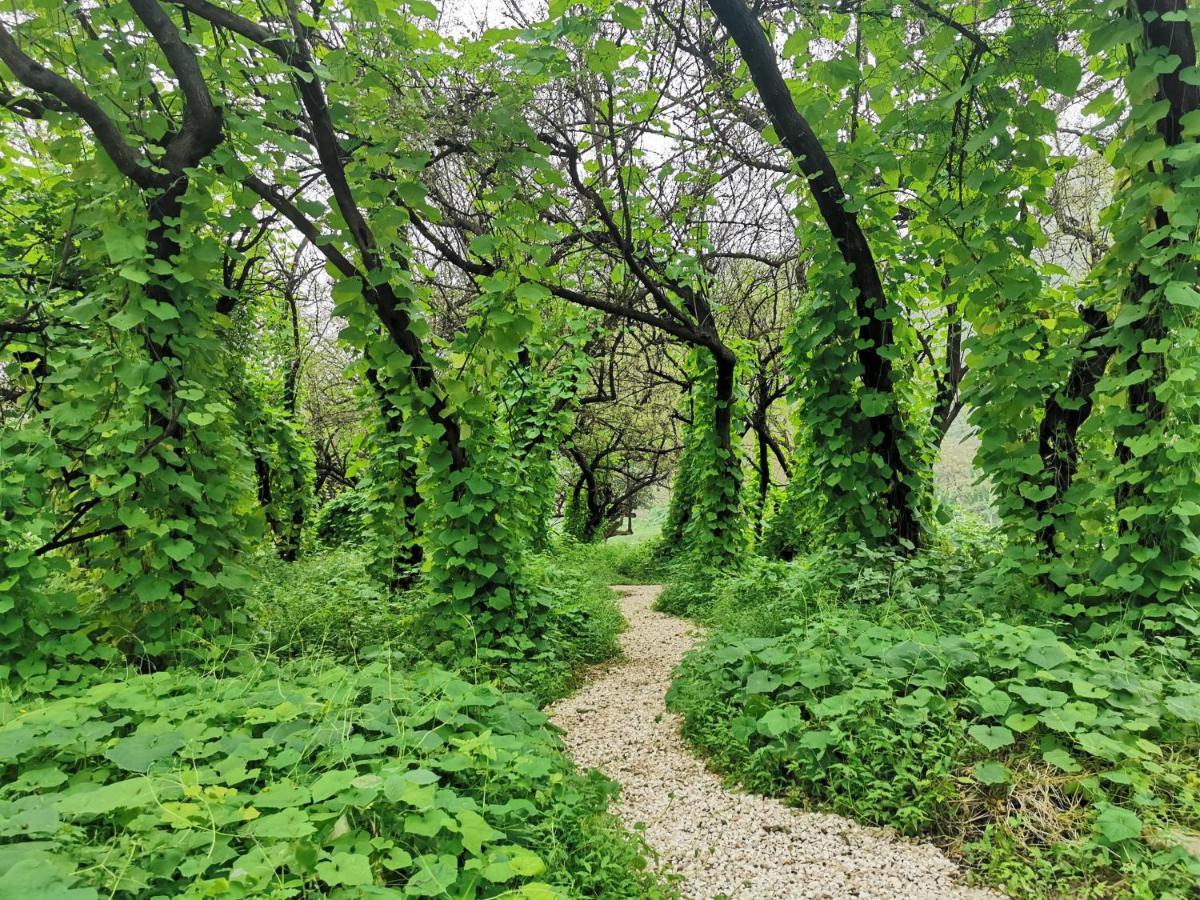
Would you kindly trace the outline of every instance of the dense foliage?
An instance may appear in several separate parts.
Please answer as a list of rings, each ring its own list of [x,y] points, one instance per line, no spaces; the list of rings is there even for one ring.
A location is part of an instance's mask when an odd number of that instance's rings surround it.
[[[1075,896],[1118,889],[1148,896],[1185,896],[1200,873],[1188,836],[1200,823],[1200,785],[1192,758],[1200,742],[1200,676],[1194,664],[1194,639],[1200,631],[1200,609],[1190,605],[1169,612],[1185,626],[1182,638],[1164,636],[1165,609],[1147,623],[1145,638],[1115,627],[1085,644],[1047,615],[1030,610],[1013,620],[1013,600],[980,572],[975,543],[945,557],[896,558],[888,553],[829,551],[786,564],[761,563],[728,580],[691,611],[719,629],[713,638],[687,658],[668,701],[685,716],[685,734],[745,785],[805,804],[821,803],[861,819],[941,838],[1019,894],[1060,891]]]
[[[1,887],[6,896],[130,897],[187,895],[508,896],[543,898],[608,893],[623,897],[652,892],[640,855],[604,812],[611,785],[598,776],[582,777],[572,773],[542,715],[531,703],[431,668],[400,674],[381,661],[354,670],[338,665],[263,666],[220,679],[189,671],[129,676],[26,708],[0,728],[0,760],[6,769]]]

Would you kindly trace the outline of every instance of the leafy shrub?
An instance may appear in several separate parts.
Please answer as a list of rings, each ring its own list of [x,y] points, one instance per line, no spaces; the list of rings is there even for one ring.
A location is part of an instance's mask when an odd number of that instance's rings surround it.
[[[63,559],[54,559],[47,569],[57,569],[26,595],[28,603],[20,608],[25,629],[40,635],[35,652],[21,652],[14,641],[21,635],[15,633],[6,635],[13,643],[0,642],[0,700],[11,695],[48,693],[90,677],[98,667],[102,667],[120,657],[116,646],[103,640],[106,636],[91,611],[102,608],[104,594],[95,587],[96,581]],[[30,554],[25,554],[36,566],[41,563]],[[13,549],[10,558],[21,551]]]
[[[615,583],[630,584],[658,584],[668,579],[667,564],[659,552],[659,543],[653,540],[619,542],[610,542],[607,546],[615,555],[614,565]]]
[[[343,659],[352,659],[372,648],[412,652],[409,630],[422,597],[417,590],[393,595],[371,575],[369,554],[355,549],[335,549],[304,557],[293,563],[283,563],[272,556],[262,555],[255,561],[255,584],[247,603],[252,640],[260,651],[286,656],[326,652]]]
[[[355,490],[348,490],[340,493],[323,505],[316,516],[314,529],[317,540],[322,544],[329,547],[341,547],[358,544],[362,541],[365,531],[365,516],[367,505],[367,498],[361,493]]]
[[[549,618],[545,653],[517,666],[510,674],[510,683],[529,692],[543,704],[565,695],[576,685],[582,668],[608,659],[617,654],[617,638],[625,624],[616,603],[616,595],[609,586],[610,564],[601,544],[581,544],[566,540],[550,553],[529,559],[527,566],[533,582],[540,585],[541,600],[554,611]]]
[[[555,566],[569,565],[573,576],[604,585],[619,584],[656,584],[667,580],[668,574],[659,553],[658,541],[627,537],[592,543],[581,543],[566,537],[560,539],[549,555],[558,561]]]
[[[275,896],[453,896],[460,897],[659,896],[638,849],[604,810],[614,786],[597,776],[575,776],[543,714],[527,701],[428,667],[401,676],[380,662],[358,670],[339,665],[265,666],[236,678],[222,678],[181,670],[129,677],[25,708],[0,707],[0,896],[10,897]]]
[[[936,823],[954,799],[952,774],[960,760],[961,732],[945,699],[932,693],[928,673],[918,676],[907,666],[884,663],[871,650],[846,641],[864,625],[860,622],[819,622],[809,629],[777,638],[719,637],[687,657],[667,702],[685,715],[685,735],[754,790],[784,794],[797,801],[812,799],[829,803],[834,809],[872,822],[893,824],[912,834]],[[913,689],[897,704],[897,683]]]
[[[655,608],[670,615],[685,616],[697,616],[714,601],[715,594],[731,575],[716,568],[695,556],[675,557],[662,569],[668,583],[655,601]]]
[[[386,652],[395,662],[412,661],[420,655],[413,632],[429,602],[422,586],[392,595],[371,573],[369,553],[354,549],[333,549],[287,564],[265,555],[256,562],[257,579],[247,605],[256,651],[287,657],[326,653],[344,661],[372,659]],[[607,582],[612,566],[601,545],[580,545],[566,540],[548,554],[528,558],[526,570],[537,596],[531,600],[551,611],[538,650],[500,671],[489,661],[464,657],[460,665],[479,677],[500,676],[510,688],[527,691],[541,704],[564,695],[573,687],[582,668],[612,657],[616,652],[616,638],[625,625]]]
[[[961,555],[930,553],[905,561],[862,553],[821,553],[789,564],[756,562],[726,581],[695,608],[718,628],[712,639],[686,657],[668,699],[684,717],[685,734],[723,769],[753,789],[782,795],[796,803],[816,803],[860,819],[939,837],[1023,894],[1074,878],[1072,891],[1099,880],[1156,896],[1182,896],[1200,873],[1200,861],[1180,848],[1200,826],[1200,778],[1194,762],[1200,743],[1200,690],[1179,640],[1110,629],[1108,640],[1086,641],[1055,617],[1012,623],[1000,614],[1005,597],[982,598]]]
[[[929,552],[909,556],[878,547],[828,548],[787,562],[748,556],[737,570],[717,574],[706,568],[676,564],[671,571],[673,578],[659,602],[669,611],[692,616],[711,626],[749,635],[768,636],[784,634],[818,614],[850,605],[874,610],[875,617],[915,615],[922,619],[932,615],[955,623],[984,621],[984,610],[1002,610],[1009,614],[1015,607],[1012,585],[988,584],[985,591],[979,587],[979,571],[992,540],[984,531],[961,523],[945,533]]]

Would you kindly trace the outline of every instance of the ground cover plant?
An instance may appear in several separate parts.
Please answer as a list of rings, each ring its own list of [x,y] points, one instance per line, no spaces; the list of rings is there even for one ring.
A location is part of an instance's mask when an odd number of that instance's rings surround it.
[[[418,630],[431,602],[427,594],[416,588],[396,592],[373,575],[369,553],[352,547],[315,552],[291,564],[264,556],[258,560],[254,588],[247,597],[248,635],[257,654],[284,659],[322,655],[350,664],[384,658],[397,666],[412,665],[423,658]],[[502,668],[483,658],[461,659],[460,666],[478,678],[497,678],[543,704],[566,694],[585,667],[615,655],[617,636],[624,626],[609,584],[617,580],[616,567],[624,554],[597,557],[590,549],[565,540],[528,559],[528,572],[543,585],[539,602],[554,615],[540,651]]]
[[[1012,602],[980,573],[979,559],[988,559],[977,541],[955,551],[908,559],[890,554],[841,551],[780,563],[761,562],[696,596],[680,581],[676,595],[697,601],[688,611],[716,629],[712,638],[684,661],[668,703],[684,715],[684,733],[722,769],[750,788],[939,840],[1018,895],[1185,897],[1200,877],[1195,840],[1200,824],[1195,756],[1200,748],[1200,677],[1194,656],[1200,610],[1188,604],[1153,614],[1185,624],[1185,637],[1164,637],[1115,623],[1084,634],[1060,618],[1028,611],[1014,622]]]
[[[222,678],[194,672],[130,673],[65,696],[5,709],[0,735],[0,760],[5,770],[0,889],[6,896],[132,897],[149,896],[387,896],[528,897],[653,895],[640,850],[605,812],[612,783],[574,773],[540,711],[529,701],[427,666],[400,673],[381,661],[356,668],[308,662],[282,666],[258,662],[253,670]]]

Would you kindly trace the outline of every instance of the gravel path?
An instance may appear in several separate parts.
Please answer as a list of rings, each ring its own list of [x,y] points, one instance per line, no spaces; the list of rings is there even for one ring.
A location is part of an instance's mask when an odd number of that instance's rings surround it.
[[[567,749],[580,767],[597,767],[622,785],[617,811],[629,826],[644,822],[647,841],[660,855],[662,868],[682,875],[682,895],[697,900],[790,898],[944,900],[997,900],[1001,895],[958,884],[955,865],[935,847],[908,842],[880,829],[868,828],[836,815],[800,812],[770,798],[731,791],[690,752],[680,736],[678,717],[665,711],[664,698],[675,666],[701,633],[688,621],[655,612],[650,607],[661,588],[657,586],[620,587],[623,611],[631,626],[621,639],[625,658],[597,669],[586,686],[551,709],[554,722],[565,730]]]

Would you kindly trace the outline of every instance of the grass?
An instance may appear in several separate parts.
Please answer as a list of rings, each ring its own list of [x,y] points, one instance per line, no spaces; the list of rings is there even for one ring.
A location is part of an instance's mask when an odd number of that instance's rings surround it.
[[[250,636],[258,653],[285,658],[325,654],[346,660],[373,657],[382,652],[395,652],[414,659],[417,654],[412,644],[410,627],[422,598],[416,591],[392,595],[370,575],[368,553],[351,547],[321,549],[294,562],[283,562],[267,551],[254,560],[255,585],[248,598],[246,611],[251,621]]]
[[[367,553],[352,547],[323,548],[293,563],[285,563],[265,554],[255,561],[256,583],[246,604],[254,653],[282,659],[327,655],[344,662],[360,662],[386,657],[401,666],[417,664],[423,657],[413,631],[428,600],[420,588],[391,594],[370,575]],[[526,558],[525,576],[531,590],[552,609],[544,648],[537,655],[501,671],[479,671],[479,678],[496,677],[509,689],[527,692],[542,705],[573,690],[583,669],[617,654],[617,637],[625,625],[610,584],[620,580],[618,569],[637,544],[624,549],[607,545],[583,546],[563,541],[548,552]],[[471,660],[461,660],[460,669],[468,671],[478,668]]]
[[[612,545],[636,545],[652,541],[660,535],[667,510],[667,506],[665,502],[650,507],[637,510],[634,517],[632,532],[628,534],[618,534],[608,539],[607,544]]]
[[[975,517],[990,525],[999,525],[990,484],[981,478],[981,474],[974,464],[974,458],[979,445],[979,439],[971,430],[967,420],[967,414],[964,410],[951,426],[943,440],[938,459],[934,467],[934,482],[935,490],[940,501],[947,504],[953,512]]]

